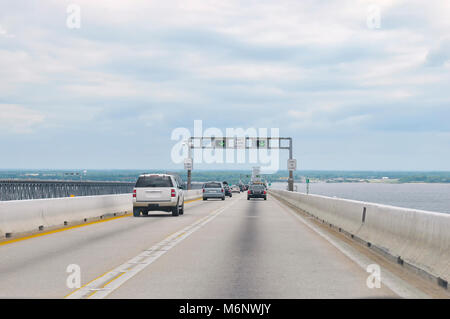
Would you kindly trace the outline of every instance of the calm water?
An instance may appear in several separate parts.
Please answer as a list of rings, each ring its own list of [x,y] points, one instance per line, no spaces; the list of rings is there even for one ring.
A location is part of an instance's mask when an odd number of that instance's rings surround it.
[[[450,184],[437,184],[417,183],[398,184],[376,183],[310,183],[310,194],[315,194],[333,197],[334,196],[341,198],[371,202],[396,206],[410,208],[446,213],[450,213]],[[306,184],[296,184],[298,192],[306,192]],[[286,189],[286,184],[277,183],[273,183],[272,187],[279,189]]]

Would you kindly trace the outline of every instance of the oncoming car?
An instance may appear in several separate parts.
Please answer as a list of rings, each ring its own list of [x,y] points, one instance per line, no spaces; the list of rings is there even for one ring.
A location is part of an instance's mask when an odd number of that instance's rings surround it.
[[[218,199],[225,200],[225,192],[224,185],[220,182],[208,182],[203,185],[203,200],[206,200],[210,198],[214,198]]]
[[[147,216],[150,211],[164,211],[171,212],[173,216],[176,216],[184,214],[184,188],[182,180],[178,175],[166,174],[144,174],[139,176],[133,192],[133,215],[138,218],[141,214]]]

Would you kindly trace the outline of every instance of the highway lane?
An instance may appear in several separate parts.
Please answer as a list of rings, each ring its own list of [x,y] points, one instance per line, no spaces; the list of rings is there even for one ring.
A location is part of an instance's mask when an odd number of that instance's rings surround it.
[[[227,209],[211,222],[194,233],[188,238],[111,293],[108,298],[341,298],[396,297],[389,288],[369,289],[365,283],[369,274],[308,227],[301,223],[279,205],[275,199],[247,201],[244,194],[238,198],[239,202]]]
[[[196,201],[185,205],[186,212],[183,216],[173,217],[167,213],[155,213],[147,217],[126,217],[60,232],[0,246],[0,298],[61,298],[73,291],[66,286],[67,274],[66,270],[68,265],[77,263],[81,268],[82,285],[86,283],[135,255],[170,234],[184,227],[205,216],[213,210],[224,205],[222,201]]]
[[[236,195],[225,201],[197,201],[186,205],[186,215],[174,218],[165,213],[138,218],[126,217],[0,246],[0,297],[61,298],[72,292],[72,297],[87,287],[74,291],[66,287],[66,267],[70,264],[80,265],[83,285],[92,281],[105,274],[165,240],[167,249],[147,264],[136,262],[141,269],[128,278],[128,274],[113,277],[99,287],[107,287],[108,296],[99,292],[89,297],[128,298],[343,298],[396,297],[395,293],[384,285],[379,289],[369,289],[365,283],[369,274],[322,236],[303,223],[275,199],[247,201],[245,194]]]

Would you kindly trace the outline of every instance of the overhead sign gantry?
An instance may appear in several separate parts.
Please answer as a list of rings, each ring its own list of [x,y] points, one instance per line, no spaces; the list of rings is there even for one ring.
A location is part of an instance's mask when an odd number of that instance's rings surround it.
[[[295,159],[293,159],[293,152],[292,137],[238,137],[190,137],[187,142],[188,150],[188,158],[185,159],[185,169],[187,170],[188,182],[188,189],[191,189],[191,175],[193,168],[192,150],[195,149],[269,149],[284,149],[289,150],[289,158],[287,164],[287,168],[289,172],[288,185],[288,190],[293,192],[293,183],[294,185],[293,173],[297,167],[297,163]]]

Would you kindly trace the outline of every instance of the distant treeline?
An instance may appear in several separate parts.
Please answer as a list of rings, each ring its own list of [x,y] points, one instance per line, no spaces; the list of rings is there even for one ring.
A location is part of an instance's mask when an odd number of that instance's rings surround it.
[[[431,178],[431,180],[441,180],[441,181],[450,179],[450,171],[433,172],[433,171],[428,172],[424,171],[417,171],[413,172],[409,171],[300,171],[295,173],[297,175],[306,176],[310,178],[325,179],[345,178],[346,179],[360,179],[364,180],[375,179],[381,179],[385,177],[391,179],[395,179],[409,181],[423,181],[423,178]]]
[[[185,181],[187,178],[185,170],[85,170],[0,170],[0,179],[26,179],[49,180],[79,180],[102,181],[117,181],[134,182],[141,173],[155,173],[174,172],[179,174]],[[382,171],[324,171],[311,170],[307,171],[296,171],[294,174],[294,180],[300,181],[306,178],[314,179],[324,181],[332,181],[335,179],[341,179],[341,181],[348,181],[378,179],[386,178],[397,180],[401,183],[419,182],[432,183],[450,183],[450,172],[416,172]],[[225,181],[235,185],[240,180],[245,183],[250,182],[251,170],[193,170],[192,175],[192,181],[202,182],[212,180]],[[289,172],[284,170],[270,175],[262,175],[263,178],[269,182],[274,182],[286,180]]]
[[[413,176],[408,176],[400,178],[398,179],[399,183],[424,182],[422,183],[450,183],[450,178],[449,176],[431,175],[415,175]]]

